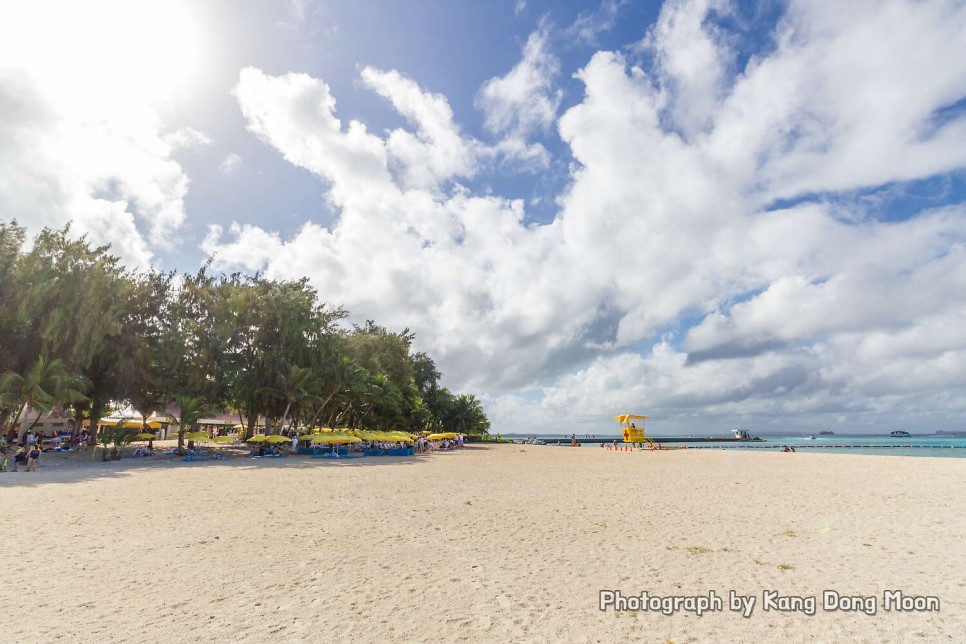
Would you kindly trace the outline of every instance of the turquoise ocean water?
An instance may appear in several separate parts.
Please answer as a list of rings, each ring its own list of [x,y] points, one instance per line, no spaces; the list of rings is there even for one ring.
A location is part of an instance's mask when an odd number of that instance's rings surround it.
[[[761,434],[762,442],[730,442],[670,443],[669,446],[688,446],[688,449],[701,449],[779,451],[786,445],[794,447],[797,453],[840,453],[878,455],[954,458],[966,458],[966,436],[957,436],[922,434],[908,437],[894,438],[887,435],[845,434],[828,436],[816,435],[813,440],[802,434],[786,435]],[[551,434],[536,434],[537,438],[548,441],[561,441],[569,444],[569,435]],[[596,435],[601,442],[610,442],[621,437],[614,435]],[[517,440],[527,437],[509,435],[505,437]],[[584,444],[584,448],[594,448],[597,444]]]

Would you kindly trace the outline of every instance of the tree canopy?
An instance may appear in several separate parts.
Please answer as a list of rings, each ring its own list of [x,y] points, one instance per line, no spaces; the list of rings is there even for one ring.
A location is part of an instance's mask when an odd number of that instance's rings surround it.
[[[489,421],[474,395],[454,394],[440,384],[442,375],[429,355],[412,351],[415,336],[407,329],[395,332],[369,320],[362,326],[346,324],[347,310],[324,302],[307,280],[269,280],[260,275],[214,274],[207,265],[194,274],[126,271],[107,247],[91,245],[85,237],[71,236],[69,228],[43,230],[28,248],[26,230],[14,221],[0,224],[0,425],[16,424],[27,407],[37,412],[73,405],[76,416],[90,419],[92,428],[112,407],[131,407],[144,416],[177,400],[190,401],[192,409],[224,409],[237,413],[250,433],[261,416],[277,428],[288,425],[451,431],[473,434],[488,434]]]

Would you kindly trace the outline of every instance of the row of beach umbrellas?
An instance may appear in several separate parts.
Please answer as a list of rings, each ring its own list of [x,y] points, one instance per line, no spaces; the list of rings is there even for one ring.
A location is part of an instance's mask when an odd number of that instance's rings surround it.
[[[415,435],[398,430],[390,431],[349,430],[342,431],[325,430],[320,430],[310,434],[297,435],[298,440],[316,444],[335,444],[356,443],[364,441],[383,442],[399,442],[412,443],[416,439]],[[235,437],[223,435],[213,437],[206,433],[198,431],[186,433],[183,438],[188,441],[203,442],[228,443],[235,442]],[[270,435],[257,434],[249,438],[247,442],[284,443],[290,443],[292,438],[276,434]],[[457,432],[428,434],[427,440],[438,440],[453,439],[459,436]],[[145,432],[135,435],[139,440],[151,440],[157,437],[153,434]]]

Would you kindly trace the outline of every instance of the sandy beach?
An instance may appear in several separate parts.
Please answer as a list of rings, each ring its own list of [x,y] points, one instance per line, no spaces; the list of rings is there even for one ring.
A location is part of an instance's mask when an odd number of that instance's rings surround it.
[[[790,641],[839,642],[956,642],[966,630],[966,459],[945,459],[695,450],[654,453],[613,452],[595,448],[498,445],[406,458],[374,458],[335,462],[301,457],[198,462],[124,460],[110,464],[47,454],[38,473],[0,473],[1,537],[6,547],[0,575],[0,640],[8,642],[388,641],[651,642]],[[600,590],[618,590],[625,596],[720,596],[724,607],[699,615],[682,607],[672,616],[649,610],[599,610]],[[875,614],[823,610],[823,590],[876,599]],[[908,596],[937,596],[940,609],[922,612],[885,610],[883,593],[894,589]],[[815,615],[764,607],[766,592],[817,598]],[[729,590],[756,599],[748,618],[729,607]]]

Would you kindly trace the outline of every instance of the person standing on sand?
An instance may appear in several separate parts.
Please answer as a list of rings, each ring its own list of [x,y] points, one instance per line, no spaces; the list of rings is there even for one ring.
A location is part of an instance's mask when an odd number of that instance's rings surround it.
[[[36,471],[36,465],[39,459],[41,454],[41,448],[37,445],[33,445],[27,455],[27,466],[25,471]]]
[[[27,463],[27,455],[26,448],[21,445],[16,453],[14,457],[14,463],[13,472],[19,471],[19,466]]]

